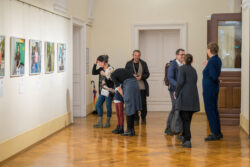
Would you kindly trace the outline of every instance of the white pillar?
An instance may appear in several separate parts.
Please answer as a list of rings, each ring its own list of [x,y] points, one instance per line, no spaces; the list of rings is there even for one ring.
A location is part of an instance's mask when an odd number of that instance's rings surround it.
[[[249,134],[249,64],[250,44],[250,37],[249,39],[250,31],[250,0],[243,0],[242,5],[242,71],[241,76],[242,74],[241,94],[241,107],[240,124],[243,129]]]

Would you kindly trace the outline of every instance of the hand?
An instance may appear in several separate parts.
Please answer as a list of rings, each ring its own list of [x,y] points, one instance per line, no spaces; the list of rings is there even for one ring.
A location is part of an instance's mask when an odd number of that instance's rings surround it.
[[[115,90],[113,88],[109,88],[109,91],[115,93]]]
[[[140,79],[141,81],[141,76],[139,76],[135,78],[139,81]]]
[[[176,92],[174,92],[173,94],[174,96],[175,101],[176,99]]]
[[[206,66],[208,64],[208,60],[204,61],[203,65]]]
[[[103,76],[105,76],[105,72],[103,71],[102,71],[99,73]]]
[[[136,78],[137,78],[137,74],[132,75]]]

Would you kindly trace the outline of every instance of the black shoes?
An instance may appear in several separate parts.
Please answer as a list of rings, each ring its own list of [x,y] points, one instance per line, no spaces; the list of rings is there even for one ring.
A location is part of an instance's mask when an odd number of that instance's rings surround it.
[[[222,133],[221,132],[218,136],[218,137],[223,138],[224,137]]]
[[[175,133],[171,132],[171,130],[166,128],[165,130],[165,134],[170,135],[168,136],[173,136],[174,134]]]
[[[132,130],[128,130],[125,132],[120,135],[122,136],[135,136],[135,132],[134,129]]]
[[[182,147],[185,148],[191,148],[192,146],[190,141],[186,141],[182,143]]]
[[[139,120],[134,120],[134,126],[138,126],[139,124]]]
[[[116,134],[120,134],[124,133],[123,126],[119,126],[119,125],[116,127],[117,128],[113,130],[112,133]]]
[[[145,118],[141,120],[141,124],[144,125],[146,125],[146,118]]]
[[[184,141],[184,137],[183,136],[179,136],[178,134],[177,138],[179,141],[183,143]]]
[[[216,141],[221,139],[222,137],[223,139],[223,134],[221,133],[218,135],[212,134],[205,138],[205,141]]]

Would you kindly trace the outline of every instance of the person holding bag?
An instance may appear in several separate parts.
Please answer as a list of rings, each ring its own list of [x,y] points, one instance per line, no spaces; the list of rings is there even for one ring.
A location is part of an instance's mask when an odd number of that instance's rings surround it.
[[[103,108],[102,108],[104,101],[106,102],[107,112],[107,118],[106,123],[104,126],[104,128],[106,128],[110,127],[110,119],[112,115],[112,101],[114,90],[114,84],[111,79],[110,77],[111,73],[115,70],[108,64],[108,56],[106,55],[102,55],[97,58],[97,64],[98,64],[100,68],[97,70],[94,71],[98,71],[100,75],[100,92],[96,105],[97,110],[98,114],[98,120],[96,124],[94,124],[94,128],[102,128],[103,126],[102,120],[103,114]]]
[[[197,81],[198,79],[196,70],[192,67],[193,57],[191,54],[186,54],[185,57],[185,65],[179,68],[178,77],[177,81],[175,99],[176,97],[176,110],[180,110],[180,115],[183,123],[182,144],[183,147],[187,148],[191,148],[191,133],[190,128],[192,117],[194,113],[200,111],[199,94],[198,95]]]

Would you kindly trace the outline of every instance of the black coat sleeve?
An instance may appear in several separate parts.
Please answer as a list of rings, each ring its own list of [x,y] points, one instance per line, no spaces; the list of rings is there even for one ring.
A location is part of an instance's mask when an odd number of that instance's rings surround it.
[[[115,87],[119,87],[120,86],[120,82],[118,80],[117,71],[115,71],[111,74],[111,78],[115,86]]]
[[[92,70],[92,75],[99,75],[102,70],[102,68],[100,68],[96,69],[97,65],[98,64],[94,64]]]
[[[144,64],[143,68],[144,70],[142,76],[141,75],[142,80],[144,80],[148,79],[150,75],[148,67],[146,62],[142,63]]]
[[[125,66],[125,69],[130,70],[129,63],[128,61]]]
[[[180,68],[178,74],[178,76],[176,88],[176,98],[179,96],[180,92],[183,87],[185,83],[186,78],[184,77],[186,77],[185,74],[184,68]]]

